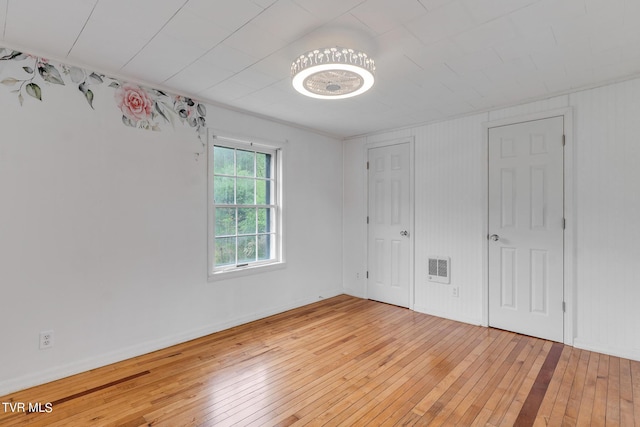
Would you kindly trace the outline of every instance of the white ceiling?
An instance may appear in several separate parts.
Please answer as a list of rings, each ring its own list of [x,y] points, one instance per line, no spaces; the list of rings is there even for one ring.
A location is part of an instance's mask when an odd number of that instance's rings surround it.
[[[342,137],[434,121],[557,94],[618,79],[640,73],[640,0],[0,0],[0,33],[4,46],[25,50],[197,98]],[[302,97],[290,86],[290,62],[306,50],[337,45],[365,50],[376,60],[377,80],[371,91],[357,98],[327,101]]]

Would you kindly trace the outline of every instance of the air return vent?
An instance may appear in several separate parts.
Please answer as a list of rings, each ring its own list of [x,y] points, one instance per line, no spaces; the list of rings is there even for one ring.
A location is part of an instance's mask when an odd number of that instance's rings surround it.
[[[428,262],[428,280],[434,282],[449,284],[450,282],[450,257],[441,257],[429,257]]]

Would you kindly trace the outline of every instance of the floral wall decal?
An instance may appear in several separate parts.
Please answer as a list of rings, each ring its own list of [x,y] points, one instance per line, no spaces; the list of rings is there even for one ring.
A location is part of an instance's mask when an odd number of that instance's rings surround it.
[[[175,126],[178,122],[194,129],[202,141],[206,128],[206,106],[185,96],[169,94],[161,90],[140,86],[77,67],[56,63],[47,59],[0,47],[0,61],[15,62],[21,65],[21,74],[1,79],[0,84],[13,88],[10,92],[16,94],[21,107],[28,96],[42,102],[45,97],[43,90],[43,83],[74,87],[75,85],[93,110],[94,92],[90,87],[106,84],[115,90],[114,97],[115,103],[122,113],[122,122],[127,126],[156,131],[160,131],[163,124]]]

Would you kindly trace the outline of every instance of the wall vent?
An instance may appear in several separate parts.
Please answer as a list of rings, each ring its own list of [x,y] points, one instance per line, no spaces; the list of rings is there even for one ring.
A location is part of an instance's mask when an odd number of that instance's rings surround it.
[[[448,257],[433,256],[428,258],[428,280],[434,282],[449,284],[450,282],[450,258]]]

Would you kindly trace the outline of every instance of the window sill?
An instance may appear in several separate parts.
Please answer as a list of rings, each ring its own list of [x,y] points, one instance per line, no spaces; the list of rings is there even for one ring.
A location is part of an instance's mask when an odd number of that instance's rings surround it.
[[[269,272],[283,269],[287,266],[285,262],[270,263],[272,264],[241,267],[235,269],[215,272],[208,275],[208,282],[215,282],[223,280],[246,276]]]

